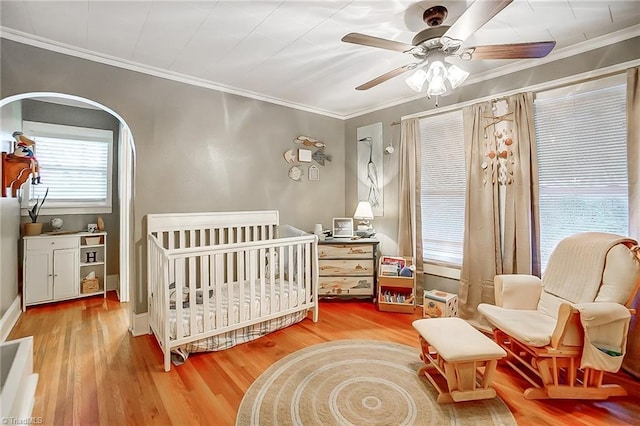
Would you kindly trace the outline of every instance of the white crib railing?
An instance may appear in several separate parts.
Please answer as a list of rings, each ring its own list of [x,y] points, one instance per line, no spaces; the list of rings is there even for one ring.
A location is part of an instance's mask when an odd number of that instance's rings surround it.
[[[241,228],[191,230],[178,232],[168,231],[148,235],[149,320],[151,328],[163,350],[165,371],[169,371],[171,349],[185,344],[301,311],[313,310],[313,320],[317,322],[317,236],[311,235],[273,239],[275,227],[252,226]],[[255,237],[268,239],[257,241],[233,242],[237,240],[250,240]],[[206,243],[202,247],[192,243]]]

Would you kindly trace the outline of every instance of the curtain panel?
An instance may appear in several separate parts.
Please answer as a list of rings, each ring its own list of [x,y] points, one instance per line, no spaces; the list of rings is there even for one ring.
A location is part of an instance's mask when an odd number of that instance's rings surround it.
[[[416,267],[416,296],[422,297],[424,287],[422,231],[421,214],[421,179],[420,175],[421,149],[420,127],[418,118],[401,121],[399,180],[399,213],[398,236],[398,248],[400,256],[411,256]]]
[[[488,160],[488,138],[485,138],[485,131],[490,122],[488,117],[493,117],[491,102],[484,102],[463,108],[465,155],[467,177],[465,209],[465,225],[463,247],[463,259],[459,292],[459,312],[461,317],[472,320],[479,320],[480,316],[477,310],[478,303],[494,303],[494,275],[502,273],[502,266],[500,248],[500,222],[498,184],[496,186],[495,163]]]
[[[501,274],[540,274],[538,194],[538,173],[532,93],[523,93],[505,97],[506,111],[499,114],[496,102],[483,102],[464,108],[465,152],[467,179],[463,259],[459,292],[459,310],[463,318],[480,322],[481,318],[477,311],[478,303],[495,303],[494,286],[494,276]]]
[[[627,70],[627,147],[628,169],[629,217],[629,235],[637,240],[640,239],[640,114],[640,67]],[[629,327],[629,336],[626,353],[622,367],[627,372],[640,380],[640,322],[637,315],[633,315]],[[631,307],[640,311],[640,295],[636,295],[637,296]]]

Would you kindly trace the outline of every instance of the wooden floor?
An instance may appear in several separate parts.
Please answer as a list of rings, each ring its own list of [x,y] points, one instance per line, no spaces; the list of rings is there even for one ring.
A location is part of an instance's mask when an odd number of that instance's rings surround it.
[[[152,336],[132,337],[128,331],[127,305],[118,303],[112,292],[105,300],[97,297],[30,308],[21,317],[10,335],[10,339],[34,335],[34,365],[39,379],[33,416],[42,418],[45,424],[89,424],[120,425],[125,424],[234,425],[236,411],[246,390],[257,377],[274,362],[289,354],[307,346],[338,339],[369,339],[391,341],[418,347],[418,339],[410,323],[419,317],[419,310],[413,315],[378,312],[371,302],[321,302],[319,323],[313,323],[310,319],[247,344],[240,345],[225,351],[191,356],[185,365],[173,368],[168,374],[163,371],[161,352]],[[503,366],[499,366],[494,384],[499,395],[509,407],[520,425],[595,425],[640,424],[640,384],[625,373],[607,376],[607,380],[623,384],[631,395],[598,402],[564,401],[527,401],[521,395],[526,383]]]

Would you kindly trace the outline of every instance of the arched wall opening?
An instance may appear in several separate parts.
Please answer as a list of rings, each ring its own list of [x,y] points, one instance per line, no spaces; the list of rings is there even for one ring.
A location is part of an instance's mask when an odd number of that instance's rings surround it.
[[[101,110],[109,114],[119,122],[119,128],[117,156],[113,163],[117,170],[118,186],[116,191],[118,198],[118,209],[117,216],[119,220],[118,243],[119,250],[118,257],[119,262],[118,275],[118,282],[116,286],[120,302],[129,302],[133,297],[130,274],[132,262],[134,226],[133,215],[134,177],[136,160],[134,139],[129,127],[123,118],[115,111],[95,101],[81,97],[67,94],[52,92],[30,92],[7,97],[0,100],[0,111],[15,102],[27,100],[44,100],[72,106],[81,106]]]

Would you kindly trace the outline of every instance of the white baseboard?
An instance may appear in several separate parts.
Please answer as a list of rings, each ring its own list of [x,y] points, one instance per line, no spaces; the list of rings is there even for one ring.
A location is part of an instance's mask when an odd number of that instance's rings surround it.
[[[5,341],[18,320],[22,312],[21,309],[21,296],[19,293],[10,306],[0,320],[0,343]]]
[[[148,319],[148,313],[136,314],[132,312],[132,318],[130,332],[135,337],[147,334],[149,334],[150,329]]]
[[[113,274],[111,275],[107,275],[106,280],[106,290],[109,291],[115,290],[119,290],[119,275],[117,274]]]

